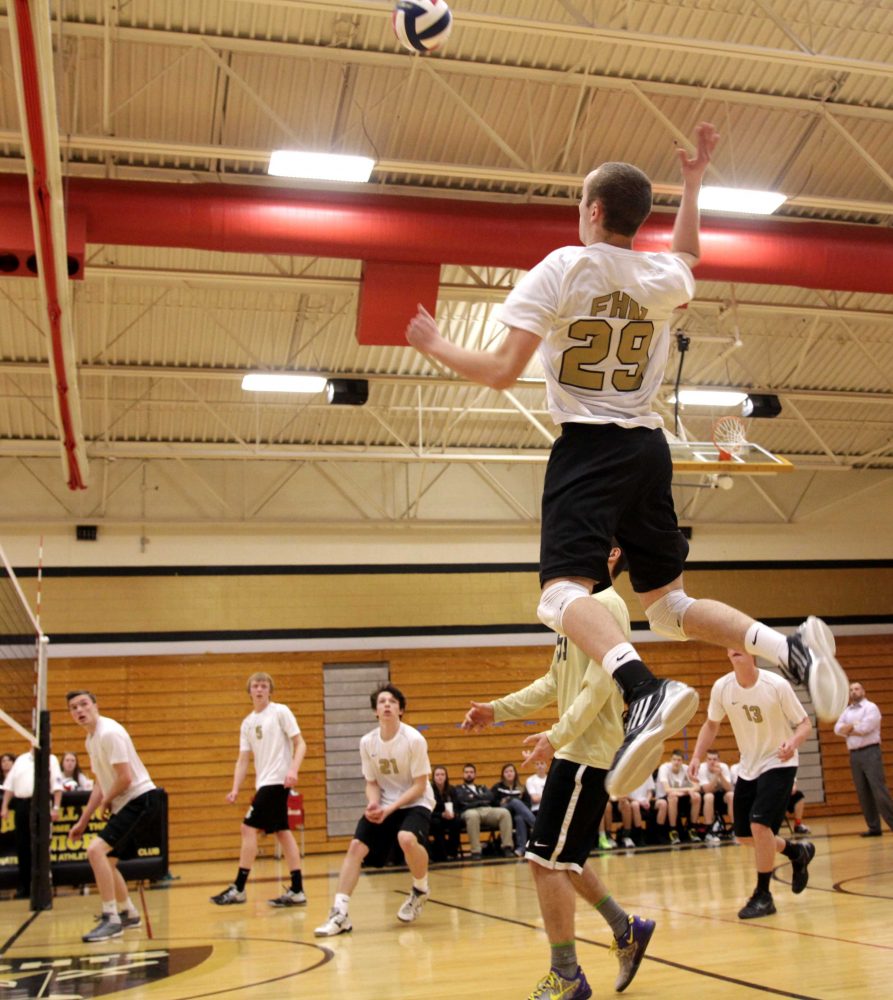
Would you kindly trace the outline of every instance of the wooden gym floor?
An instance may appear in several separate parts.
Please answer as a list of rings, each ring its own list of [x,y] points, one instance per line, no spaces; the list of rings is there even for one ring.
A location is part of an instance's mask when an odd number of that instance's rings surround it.
[[[265,901],[278,893],[283,874],[274,858],[260,859],[249,883],[247,905],[219,908],[207,899],[231,880],[236,862],[182,865],[168,888],[144,893],[153,937],[143,928],[103,945],[85,946],[79,936],[93,925],[98,906],[96,895],[59,894],[51,911],[32,916],[23,901],[0,901],[0,998],[124,997],[134,1000],[197,1000],[208,996],[271,1000],[282,997],[333,998],[356,1000],[446,1000],[475,997],[524,999],[547,969],[548,951],[527,866],[512,860],[440,866],[431,871],[431,899],[417,924],[401,925],[395,915],[410,885],[406,871],[392,869],[363,876],[351,902],[352,934],[316,940],[312,930],[327,917],[341,857],[323,854],[306,860],[307,908],[274,911]],[[773,887],[778,914],[760,921],[740,922],[735,915],[753,888],[752,854],[741,846],[699,847],[597,856],[592,862],[628,910],[657,919],[658,927],[644,962],[627,995],[641,999],[706,996],[712,999],[757,997],[822,998],[893,997],[893,833],[877,839],[860,839],[861,817],[811,822],[817,853],[806,892],[795,898],[789,891],[789,865],[779,865]],[[578,908],[578,953],[596,997],[612,994],[617,963],[608,952],[611,937],[601,917]]]

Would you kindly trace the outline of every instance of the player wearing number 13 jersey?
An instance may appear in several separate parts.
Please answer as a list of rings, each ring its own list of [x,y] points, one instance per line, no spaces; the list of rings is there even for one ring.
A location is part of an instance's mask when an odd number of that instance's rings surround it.
[[[664,741],[686,725],[697,709],[698,693],[678,681],[657,681],[606,609],[585,597],[609,579],[606,564],[614,536],[628,558],[630,580],[654,634],[675,640],[696,639],[761,655],[809,686],[819,718],[836,719],[849,696],[846,678],[834,656],[834,638],[823,622],[810,617],[799,634],[789,638],[726,605],[687,596],[682,573],[689,546],[679,531],[671,492],[672,460],[653,401],[661,385],[668,353],[672,310],[692,298],[695,286],[690,270],[700,259],[698,194],[719,135],[711,124],[697,126],[695,155],[679,151],[683,192],[668,253],[644,253],[633,250],[634,237],[652,210],[651,182],[641,170],[628,163],[604,163],[585,177],[579,208],[580,247],[565,247],[551,253],[516,284],[499,313],[509,330],[503,340],[487,351],[467,349],[442,337],[434,320],[422,308],[407,327],[407,342],[465,377],[497,389],[511,387],[536,351],[544,367],[550,412],[562,430],[551,451],[543,488],[538,618],[579,647],[618,682],[628,706],[624,740],[605,783],[610,795],[619,797],[638,787],[659,763]]]
[[[407,701],[400,690],[389,683],[373,690],[370,700],[380,725],[360,740],[360,751],[367,805],[343,860],[333,906],[326,922],[314,930],[317,937],[333,936],[353,930],[348,911],[350,897],[357,884],[363,863],[378,867],[385,865],[396,845],[400,847],[412,875],[412,889],[396,915],[403,922],[413,922],[420,914],[428,895],[428,861],[427,844],[430,818],[435,802],[428,778],[431,772],[426,740],[417,730],[401,721]]]
[[[734,670],[715,681],[712,689],[707,718],[700,731],[689,765],[689,776],[696,782],[700,763],[715,740],[722,720],[728,716],[741,756],[740,770],[733,797],[735,834],[740,841],[753,844],[757,870],[757,885],[750,899],[737,915],[743,920],[771,915],[776,912],[769,886],[776,852],[792,861],[791,887],[795,894],[801,893],[808,883],[808,866],[815,854],[815,846],[807,840],[796,843],[777,836],[784,817],[799,763],[798,749],[811,733],[811,723],[789,682],[776,674],[757,668],[752,656],[730,649],[728,655]]]

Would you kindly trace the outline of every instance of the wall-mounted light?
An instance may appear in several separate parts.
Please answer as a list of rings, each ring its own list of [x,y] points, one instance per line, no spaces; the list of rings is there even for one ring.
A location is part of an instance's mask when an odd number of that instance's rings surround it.
[[[368,400],[369,386],[368,380],[356,378],[336,378],[327,380],[326,393],[329,404],[340,405],[360,406],[365,404]]]
[[[744,391],[724,390],[713,390],[693,388],[680,389],[678,393],[678,401],[684,405],[719,407],[736,407],[742,405],[748,397]],[[668,402],[675,403],[677,397],[671,396]]]
[[[741,407],[741,416],[756,418],[774,418],[781,413],[782,407],[778,396],[771,394],[748,394]]]
[[[314,376],[279,373],[249,373],[244,376],[241,384],[242,390],[251,391],[312,394],[322,392],[326,387],[327,379],[322,376]]]
[[[292,150],[276,150],[271,155],[267,171],[270,176],[348,182],[368,182],[376,161],[368,157]]]
[[[700,209],[738,214],[761,215],[771,214],[786,201],[786,195],[777,192],[712,186],[703,186],[699,192],[698,203]]]

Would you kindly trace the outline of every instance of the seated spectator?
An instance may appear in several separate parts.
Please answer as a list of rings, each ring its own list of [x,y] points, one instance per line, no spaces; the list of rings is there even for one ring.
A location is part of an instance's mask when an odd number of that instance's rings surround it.
[[[5,783],[8,773],[10,772],[15,761],[15,755],[11,753],[5,752],[0,757],[0,791],[4,788]]]
[[[433,861],[455,860],[461,853],[460,839],[462,823],[459,817],[455,791],[449,783],[448,771],[445,766],[439,765],[433,768],[431,783],[435,804],[431,817],[429,831],[431,839],[429,854]]]
[[[803,822],[805,807],[805,797],[803,792],[799,790],[795,779],[786,813],[793,816],[793,834],[810,834],[810,829]]]
[[[698,780],[703,798],[703,808],[704,822],[707,828],[706,842],[712,844],[719,843],[724,827],[720,816],[726,815],[731,817],[733,795],[731,773],[728,765],[721,761],[718,750],[709,750],[705,761],[699,767]]]
[[[530,808],[530,799],[525,787],[521,785],[515,766],[509,762],[502,769],[500,781],[492,787],[495,805],[506,808],[512,815],[514,822],[514,854],[520,857],[524,856],[530,831],[535,823],[535,817]]]
[[[527,777],[525,787],[529,797],[531,810],[535,815],[538,811],[548,773],[548,764],[544,761],[535,761],[536,772]]]
[[[660,764],[656,785],[658,798],[666,799],[667,807],[667,819],[669,827],[668,839],[671,844],[679,844],[683,839],[696,843],[699,839],[693,829],[693,825],[700,815],[701,803],[701,794],[699,788],[690,780],[681,750],[673,750],[670,761]],[[688,821],[687,828],[682,825],[683,819]]]
[[[76,753],[67,751],[63,756],[61,764],[62,782],[63,791],[92,790],[94,782],[81,771]]]
[[[493,794],[487,786],[475,784],[476,768],[474,764],[466,764],[463,769],[463,783],[454,788],[456,800],[460,810],[460,814],[468,835],[472,860],[480,860],[482,856],[480,833],[481,828],[493,830],[499,829],[503,853],[507,856],[513,856],[514,850],[511,845],[513,833],[511,813],[505,808],[493,805]]]
[[[659,803],[659,808],[655,809],[654,794],[656,787],[654,777],[650,775],[641,786],[619,800],[619,806],[623,823],[621,834],[621,841],[624,847],[642,846],[646,843],[649,820],[658,814],[658,821],[665,822],[667,805],[665,800]]]

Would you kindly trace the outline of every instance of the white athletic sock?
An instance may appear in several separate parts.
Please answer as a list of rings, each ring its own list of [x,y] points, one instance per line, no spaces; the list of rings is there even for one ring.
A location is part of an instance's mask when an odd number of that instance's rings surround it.
[[[745,637],[745,651],[749,654],[762,657],[770,662],[783,666],[788,666],[788,649],[786,636],[760,622],[755,622],[747,631]]]
[[[349,912],[348,911],[350,896],[342,893],[336,893],[334,899],[334,908],[339,912],[345,915]]]
[[[114,898],[109,902],[103,901],[102,906],[102,913],[107,916],[108,916],[111,923],[120,922],[120,918],[118,913],[116,900]]]
[[[606,654],[602,662],[602,667],[609,675],[613,676],[614,672],[620,667],[634,660],[640,659],[636,650],[629,642],[623,642],[610,649]]]
[[[125,902],[118,905],[119,912],[124,911],[130,916],[138,915],[139,911],[134,904],[131,898],[128,896]]]
[[[429,890],[428,876],[426,875],[420,879],[413,878],[412,885],[418,892],[427,894]]]

